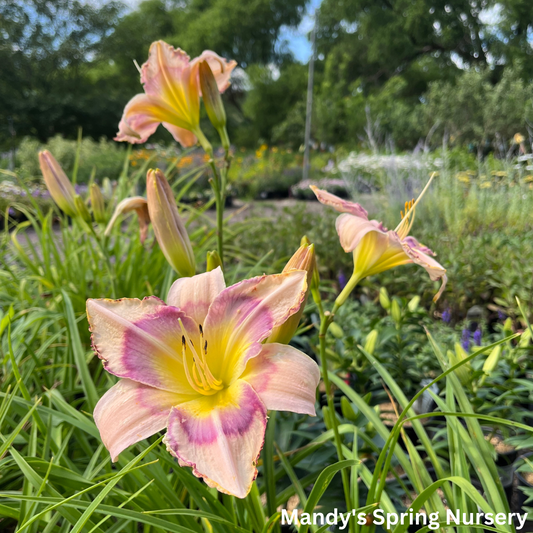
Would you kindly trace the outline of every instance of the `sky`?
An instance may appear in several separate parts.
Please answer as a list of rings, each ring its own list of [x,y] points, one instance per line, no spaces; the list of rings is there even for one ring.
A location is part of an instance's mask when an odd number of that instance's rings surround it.
[[[308,5],[307,12],[297,29],[285,27],[281,27],[280,38],[281,41],[287,41],[288,48],[299,62],[307,63],[311,55],[311,43],[308,37],[308,35],[312,29],[314,21],[314,14],[316,10],[320,5],[322,0],[311,0]]]
[[[307,7],[307,11],[298,28],[290,28],[283,26],[280,33],[280,41],[286,41],[288,48],[299,62],[307,63],[311,55],[311,44],[308,35],[312,29],[314,20],[314,15],[315,11],[320,5],[322,0],[310,0]],[[122,0],[122,2],[133,9],[139,4],[141,0]]]

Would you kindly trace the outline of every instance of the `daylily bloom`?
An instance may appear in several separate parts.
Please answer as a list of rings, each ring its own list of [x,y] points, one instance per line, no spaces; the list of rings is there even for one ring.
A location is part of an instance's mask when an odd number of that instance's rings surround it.
[[[282,271],[282,273],[290,272],[294,270],[303,270],[307,272],[307,289],[304,300],[301,305],[299,310],[291,316],[281,325],[273,329],[272,333],[266,342],[278,342],[284,344],[288,344],[292,338],[297,329],[305,308],[307,298],[316,266],[316,258],[314,248],[314,244],[310,244],[305,237],[302,244],[289,260]]]
[[[219,491],[242,498],[247,495],[257,474],[256,463],[263,444],[267,420],[267,409],[284,410],[315,416],[315,393],[319,380],[318,365],[305,354],[288,345],[263,343],[273,329],[299,309],[306,291],[306,272],[298,271],[249,279],[226,288],[221,268],[209,272],[177,280],[170,289],[166,304],[157,298],[109,300],[87,300],[87,311],[94,349],[107,371],[121,379],[99,401],[94,412],[94,419],[103,441],[114,462],[123,450],[165,428],[167,432],[164,439],[169,452],[178,459],[179,465],[192,467],[194,474]]]
[[[47,188],[58,207],[66,214],[72,217],[78,217],[78,212],[75,201],[76,193],[72,184],[59,164],[52,154],[47,150],[39,152],[39,161],[42,174]]]
[[[120,215],[135,211],[138,217],[139,222],[140,236],[141,243],[144,243],[148,232],[148,225],[150,222],[150,216],[148,211],[147,202],[145,198],[138,196],[134,197],[130,197],[123,200],[117,205],[113,214],[107,226],[104,234],[108,236],[110,235],[112,228]]]
[[[184,224],[179,214],[173,192],[161,170],[148,170],[146,182],[148,209],[156,238],[162,251],[170,265],[182,276],[191,276],[195,274],[195,258],[188,234]]]
[[[420,265],[426,270],[433,281],[442,280],[442,285],[434,299],[438,299],[444,290],[447,281],[446,270],[435,260],[431,256],[437,255],[408,234],[414,221],[416,204],[427,189],[427,185],[418,200],[406,203],[405,212],[399,225],[394,231],[386,229],[381,222],[374,220],[369,220],[367,211],[359,204],[344,200],[315,186],[310,186],[321,203],[334,207],[341,214],[336,221],[336,227],[340,242],[345,252],[353,252],[354,262],[354,272],[351,281],[357,282],[364,278],[404,264],[414,263]]]
[[[228,61],[211,51],[204,51],[199,57],[191,60],[183,50],[174,48],[163,41],[157,41],[151,44],[148,61],[141,66],[141,82],[144,88],[144,93],[135,95],[126,106],[119,127],[119,131],[115,140],[133,143],[144,143],[156,130],[160,123],[172,134],[176,141],[187,147],[193,146],[199,139],[203,146],[204,141],[208,143],[200,129],[199,123],[200,109],[199,98],[201,94],[199,83],[199,63],[206,60],[214,75],[220,92],[224,92],[229,85],[230,76],[237,63],[233,61]]]

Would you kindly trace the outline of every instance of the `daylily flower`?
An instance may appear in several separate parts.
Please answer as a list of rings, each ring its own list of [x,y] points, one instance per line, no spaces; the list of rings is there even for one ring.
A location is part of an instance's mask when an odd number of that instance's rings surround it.
[[[305,354],[288,345],[263,343],[273,329],[299,309],[307,289],[306,272],[298,271],[249,279],[226,288],[221,269],[177,280],[170,289],[166,304],[157,298],[110,300],[87,300],[87,311],[94,349],[107,371],[121,379],[98,401],[93,417],[113,461],[129,446],[167,427],[164,442],[169,452],[178,459],[179,465],[192,467],[194,474],[219,491],[242,498],[247,495],[257,474],[256,462],[263,444],[267,420],[267,409],[284,410],[315,416],[315,393],[319,380],[319,369],[315,362]]]
[[[55,158],[48,150],[39,152],[39,161],[42,174],[47,188],[58,207],[66,214],[72,217],[78,217],[78,211],[75,200],[76,193],[72,184]]]
[[[112,216],[107,226],[104,235],[109,236],[113,227],[120,215],[135,211],[138,217],[139,222],[140,236],[141,243],[144,243],[148,232],[148,225],[150,222],[150,216],[148,211],[147,202],[145,198],[139,196],[127,198],[118,203]]]
[[[442,280],[442,286],[433,300],[438,300],[444,289],[447,281],[446,271],[432,256],[437,255],[409,234],[415,215],[415,207],[427,188],[428,184],[416,202],[406,203],[405,212],[399,225],[394,231],[385,229],[382,223],[375,220],[369,220],[367,211],[359,204],[344,200],[315,186],[310,186],[320,202],[333,207],[342,214],[337,218],[336,227],[341,245],[346,252],[353,252],[354,262],[354,272],[351,279],[352,285],[364,278],[404,264],[414,263],[420,265],[426,270],[433,281]],[[347,286],[350,290],[350,281]],[[340,300],[339,305],[344,302]]]
[[[174,48],[163,41],[157,41],[151,44],[148,61],[141,66],[141,82],[144,88],[144,93],[135,95],[126,106],[119,127],[119,131],[115,140],[133,143],[144,143],[156,130],[159,124],[163,125],[179,143],[186,147],[193,146],[197,141],[209,143],[201,131],[199,124],[200,109],[199,98],[201,94],[199,83],[199,63],[206,60],[214,75],[220,92],[224,92],[229,85],[230,76],[237,63],[233,61],[228,61],[211,51],[204,51],[199,57],[191,60],[183,50]]]
[[[162,251],[170,265],[182,276],[191,276],[195,274],[195,258],[188,234],[184,224],[179,214],[173,192],[164,175],[159,169],[155,170],[148,170],[146,183],[148,210],[156,238]]]

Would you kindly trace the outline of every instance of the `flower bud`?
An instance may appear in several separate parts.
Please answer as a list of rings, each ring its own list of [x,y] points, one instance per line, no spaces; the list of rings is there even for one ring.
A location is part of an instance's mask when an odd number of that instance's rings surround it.
[[[344,417],[345,418],[352,422],[356,422],[358,418],[358,413],[356,413],[351,402],[350,402],[346,396],[341,396],[341,410]]]
[[[371,355],[373,355],[377,342],[378,336],[378,332],[375,328],[374,330],[370,331],[365,340],[364,350]]]
[[[455,353],[449,349],[448,354],[451,366],[454,366],[468,357],[467,352],[463,348],[460,343],[455,343]],[[468,385],[471,381],[471,371],[472,369],[470,363],[466,363],[461,366],[455,370],[455,373],[463,385]]]
[[[140,240],[143,244],[147,236],[148,229],[148,225],[150,222],[150,217],[147,205],[147,200],[142,197],[131,197],[123,200],[117,205],[104,233],[105,236],[109,236],[114,225],[120,215],[135,211],[138,217],[140,232]]]
[[[503,325],[503,331],[505,336],[509,336],[512,335],[513,331],[513,325],[512,320],[509,316],[505,321]]]
[[[493,349],[485,361],[483,367],[483,371],[486,375],[490,375],[494,371],[498,364],[501,355],[502,349],[500,344]]]
[[[162,251],[170,265],[183,277],[189,277],[195,275],[195,260],[191,244],[184,224],[179,214],[173,192],[162,172],[158,169],[148,171],[147,178],[147,204],[155,235]]]
[[[420,296],[416,295],[409,301],[408,306],[408,308],[410,312],[414,313],[418,308],[420,301]]]
[[[75,195],[75,205],[77,210],[78,216],[82,218],[86,223],[90,224],[91,222],[91,216],[89,211],[84,201],[79,195]]]
[[[388,293],[385,287],[381,287],[380,289],[379,296],[379,300],[381,305],[385,310],[389,310],[391,303],[389,298]]]
[[[96,183],[92,183],[90,187],[90,196],[91,206],[94,218],[97,223],[105,223],[106,219],[105,205],[104,198],[102,192],[100,188]]]
[[[203,101],[208,116],[211,122],[220,135],[222,144],[225,149],[229,149],[229,140],[226,129],[226,114],[217,83],[209,64],[205,61],[199,62],[199,78]]]
[[[49,151],[46,150],[39,153],[39,161],[42,174],[47,188],[58,207],[66,214],[72,217],[78,216],[75,199],[76,194],[73,186],[57,161]]]
[[[329,326],[329,330],[335,338],[340,339],[344,338],[344,332],[340,325],[335,322],[332,322]]]
[[[401,322],[402,315],[399,303],[396,299],[393,299],[391,305],[391,315],[394,321],[397,325]]]
[[[297,312],[289,317],[283,324],[274,328],[267,342],[271,343],[275,342],[279,343],[286,344],[291,340],[298,327],[302,315],[304,310],[311,283],[312,281],[316,263],[314,244],[307,245],[305,244],[301,246],[289,260],[282,272],[285,273],[296,270],[303,270],[307,271],[307,289],[305,298]]]
[[[223,267],[222,262],[220,256],[217,251],[210,251],[208,252],[207,253],[207,269],[206,267],[207,272],[214,270],[218,267]]]

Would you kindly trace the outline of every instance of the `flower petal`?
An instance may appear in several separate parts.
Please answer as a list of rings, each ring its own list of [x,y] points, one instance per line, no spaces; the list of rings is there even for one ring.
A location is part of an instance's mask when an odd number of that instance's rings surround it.
[[[221,94],[230,86],[230,79],[233,69],[237,66],[237,62],[234,59],[229,61],[210,50],[204,50],[200,56],[192,60],[191,65],[199,63],[202,61],[206,61],[209,65],[217,83],[218,88]]]
[[[384,235],[386,234],[381,223],[374,220],[369,220],[347,213],[343,213],[336,219],[336,227],[340,242],[345,252],[350,252],[354,250],[365,235],[369,232],[376,232]]]
[[[210,307],[205,321],[204,330],[208,345],[217,349],[207,349],[208,363],[213,375],[227,384],[238,378],[244,370],[247,360],[261,352],[261,342],[269,336],[273,328],[283,323],[290,316],[298,311],[304,299],[307,287],[306,272],[298,270],[280,274],[257,277],[243,281],[225,289],[216,297]]]
[[[263,445],[266,426],[267,410],[251,386],[239,379],[228,388],[213,396],[209,396],[173,407],[169,417],[167,434],[164,438],[168,451],[178,458],[179,466],[190,466],[197,477],[202,477],[210,487],[215,487],[222,492],[244,498],[248,493],[257,474],[256,463]]]
[[[140,230],[140,237],[141,243],[144,243],[148,232],[148,225],[150,222],[150,218],[147,206],[147,200],[139,196],[127,198],[118,203],[104,233],[108,237],[116,221],[121,214],[126,214],[134,210],[136,211],[138,217]]]
[[[172,407],[190,399],[190,397],[153,388],[128,379],[121,379],[103,396],[97,404],[94,411],[94,419],[100,433],[102,441],[110,453],[113,462],[117,461],[119,454],[129,446],[144,439],[165,428]]]
[[[319,188],[313,185],[310,186],[317,198],[322,204],[331,206],[340,213],[348,213],[367,220],[368,218],[368,212],[359,204],[345,200],[333,194]]]
[[[423,267],[428,273],[431,280],[435,281],[442,280],[442,284],[438,292],[434,297],[434,301],[438,300],[445,288],[447,283],[446,269],[434,259],[422,251],[421,246],[417,248],[409,246],[409,243],[404,240],[402,244],[404,251],[411,261]]]
[[[300,351],[290,346],[276,343],[264,345],[259,355],[249,360],[241,379],[247,381],[254,389],[269,410],[280,410],[316,416],[315,409],[316,389],[320,379],[320,370],[315,361]]]
[[[144,143],[156,130],[160,123],[165,122],[183,128],[189,128],[190,124],[186,117],[178,115],[176,111],[161,99],[157,97],[144,94],[138,94],[131,99],[126,106],[121,120],[119,124],[119,131],[115,140],[118,141],[126,141],[132,143]]]
[[[150,47],[149,58],[141,67],[141,82],[147,95],[153,97],[162,102],[173,111],[174,119],[160,120],[187,129],[192,129],[199,124],[199,87],[197,67],[189,62],[189,56],[181,49],[177,49],[161,40],[153,43]],[[176,116],[182,123],[176,122]]]
[[[87,314],[92,335],[93,347],[99,358],[103,359],[106,370],[119,377],[128,378],[153,387],[179,393],[194,394],[184,374],[182,359],[182,335],[178,321],[180,318],[193,339],[198,336],[198,326],[180,310],[167,305],[156,297],[149,297],[144,299],[100,300],[91,299],[87,300]]]
[[[209,307],[214,300],[226,287],[222,271],[219,266],[215,270],[191,277],[181,278],[174,282],[169,291],[167,298],[167,303],[182,310],[186,315],[190,317],[198,324],[203,325],[205,321]]]
[[[197,137],[191,132],[186,129],[176,126],[167,122],[163,122],[163,126],[171,133],[175,140],[181,144],[185,148],[194,146],[197,142]]]

